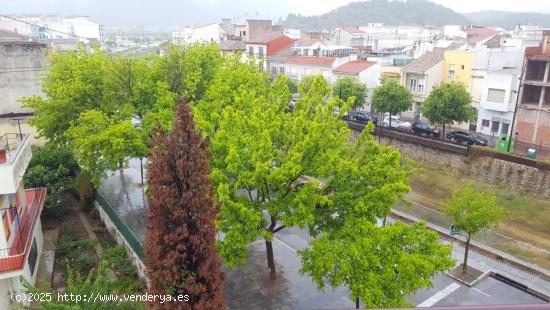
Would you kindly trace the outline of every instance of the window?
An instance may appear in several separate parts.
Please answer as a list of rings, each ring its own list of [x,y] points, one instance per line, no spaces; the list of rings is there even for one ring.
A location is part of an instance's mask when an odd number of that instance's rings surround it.
[[[28,258],[28,263],[31,275],[33,275],[36,266],[37,256],[38,258],[38,253],[35,239],[33,239],[32,247],[31,247]]]
[[[489,127],[490,121],[486,119],[482,119],[481,126],[482,127]]]
[[[487,99],[488,101],[495,102],[504,103],[505,95],[505,90],[503,89],[499,89],[489,88],[488,90]]]
[[[280,66],[279,69],[279,73],[284,74],[285,72],[285,67],[284,66]]]
[[[305,68],[305,73],[306,77],[307,75],[311,75],[311,69],[309,68]]]
[[[461,65],[461,69],[464,70],[465,68],[465,66],[463,65]]]
[[[418,93],[424,93],[424,85],[422,84],[418,84]]]
[[[259,47],[258,49],[258,53],[260,58],[264,57],[264,51],[263,47]]]
[[[454,64],[450,64],[449,66],[448,75],[448,79],[450,80],[454,80],[455,76],[455,66]]]
[[[309,56],[309,49],[304,49],[303,52],[303,56]]]
[[[409,89],[411,92],[415,92],[416,91],[417,81],[415,78],[411,78],[409,82]]]
[[[276,75],[277,73],[277,67],[275,66],[271,66],[271,71],[273,75]]]
[[[242,36],[246,36],[246,31],[242,31]]]
[[[503,122],[501,128],[501,135],[508,135],[508,131],[509,131],[510,124],[508,123]]]
[[[253,46],[249,46],[249,50],[248,52],[249,56],[254,56],[254,48]]]

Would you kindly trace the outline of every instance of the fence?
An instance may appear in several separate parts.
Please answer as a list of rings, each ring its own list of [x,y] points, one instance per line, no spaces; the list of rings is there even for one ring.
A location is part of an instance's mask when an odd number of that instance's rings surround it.
[[[135,253],[139,256],[140,260],[144,258],[143,246],[136,235],[126,224],[119,216],[102,195],[98,192],[96,196],[96,201],[105,212],[111,220],[117,229],[127,242]]]
[[[494,249],[506,253],[519,259],[536,265],[545,269],[550,269],[550,251],[542,249],[525,242],[520,241],[496,232],[492,230],[484,230],[472,237],[472,241],[477,242],[483,248],[489,250]],[[393,207],[399,211],[415,216],[415,217],[443,228],[449,228],[452,223],[451,219],[446,215],[436,210],[414,203],[410,206],[400,205]]]

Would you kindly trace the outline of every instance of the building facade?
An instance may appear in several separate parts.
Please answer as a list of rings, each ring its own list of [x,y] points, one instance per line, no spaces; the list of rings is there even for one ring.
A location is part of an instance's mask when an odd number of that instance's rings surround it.
[[[539,47],[531,47],[526,49],[525,54],[525,71],[523,76],[517,115],[516,129],[518,142],[534,146],[550,148],[550,31],[544,31],[542,43]]]
[[[513,119],[514,111],[518,93],[520,81],[519,82],[520,70],[515,68],[491,71],[487,72],[485,76],[483,89],[481,93],[481,98],[479,108],[476,131],[487,135],[500,136],[509,136]]]
[[[46,193],[46,188],[25,189],[22,178],[32,156],[29,135],[3,133],[0,137],[0,215],[2,219],[2,227],[0,231],[0,309],[13,309],[13,301],[9,298],[13,294],[20,294],[24,292],[23,279],[34,285],[37,275],[38,264],[42,250],[43,238],[40,217]]]
[[[29,109],[23,107],[19,101],[23,97],[29,97],[42,94],[40,82],[42,73],[47,65],[46,44],[31,40],[30,38],[11,32],[0,30],[0,69],[0,101],[0,116],[6,117],[16,115],[27,114],[31,112]]]
[[[425,54],[411,63],[403,67],[401,71],[401,84],[407,88],[411,93],[413,97],[413,104],[410,110],[400,113],[404,118],[411,119],[418,121],[422,120],[422,105],[431,92],[432,89],[437,86],[443,81],[444,63],[444,58],[445,50],[443,49],[437,48]]]

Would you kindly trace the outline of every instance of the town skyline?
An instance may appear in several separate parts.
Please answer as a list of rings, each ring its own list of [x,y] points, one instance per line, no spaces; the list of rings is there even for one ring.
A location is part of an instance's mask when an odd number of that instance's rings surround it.
[[[285,19],[288,14],[317,15],[326,13],[355,1],[349,0],[342,0],[330,1],[326,0],[314,1],[310,0],[300,1],[283,0],[279,1],[266,1],[258,2],[250,0],[241,0],[229,2],[217,0],[210,0],[206,1],[192,0],[179,3],[171,0],[149,1],[141,2],[139,8],[132,7],[130,2],[125,0],[114,2],[101,0],[97,1],[81,0],[72,1],[60,0],[49,0],[45,1],[30,0],[0,3],[0,11],[4,14],[39,14],[80,15],[89,16],[103,24],[115,27],[130,27],[143,26],[166,29],[186,25],[197,25],[216,22],[223,17],[228,17],[239,23],[243,23],[248,18],[270,19],[276,21],[280,18]],[[521,7],[517,7],[517,3],[510,1],[503,1],[491,0],[482,2],[470,0],[465,1],[455,0],[431,0],[435,3],[451,9],[459,13],[468,13],[487,10],[550,13],[550,5],[541,1],[531,0],[523,1]],[[119,14],[127,10],[130,14]]]

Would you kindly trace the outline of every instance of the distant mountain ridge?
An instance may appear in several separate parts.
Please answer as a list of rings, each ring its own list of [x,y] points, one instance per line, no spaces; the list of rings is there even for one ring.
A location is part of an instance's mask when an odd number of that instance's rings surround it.
[[[537,25],[543,27],[550,28],[550,14],[538,13],[517,12],[499,11],[479,11],[481,12],[467,13],[463,15],[470,20],[474,24],[482,26],[499,26],[508,29],[512,29],[519,24],[528,24]]]
[[[439,26],[451,24],[469,24],[504,27],[511,30],[518,24],[533,24],[545,27],[550,27],[550,14],[495,11],[486,11],[464,14],[460,14],[450,9],[426,0],[389,1],[385,0],[370,0],[361,2],[353,2],[324,14],[315,16],[306,16],[290,14],[280,24],[284,26],[308,31],[330,29],[337,27],[354,26],[361,26],[370,23],[383,23],[389,25],[426,25]]]

